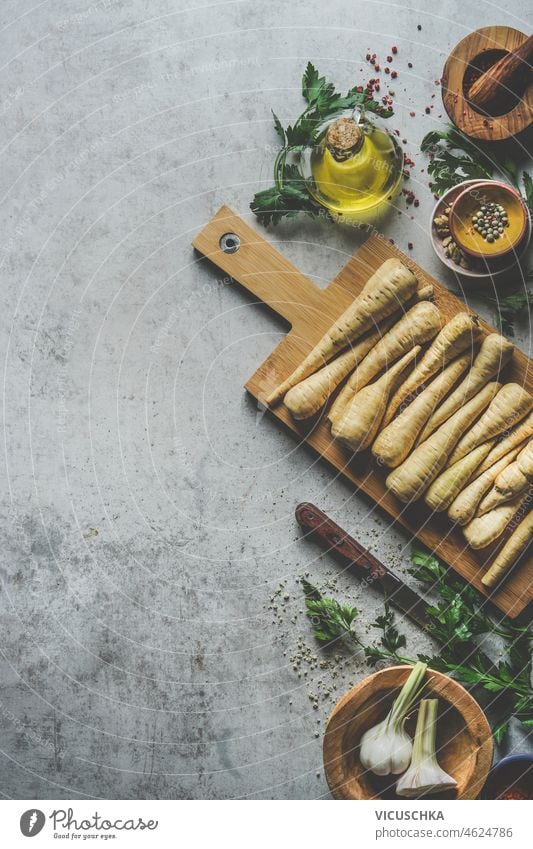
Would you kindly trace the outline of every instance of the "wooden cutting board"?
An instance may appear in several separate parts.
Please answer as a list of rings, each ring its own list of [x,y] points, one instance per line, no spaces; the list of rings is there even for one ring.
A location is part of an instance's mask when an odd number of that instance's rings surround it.
[[[246,383],[246,390],[260,402],[296,367],[334,321],[360,292],[367,279],[387,258],[396,257],[410,267],[420,281],[431,283],[435,291],[435,302],[447,321],[466,306],[412,260],[379,235],[372,235],[352,257],[326,289],[319,289],[261,236],[228,207],[222,207],[193,241],[193,246],[205,257],[291,324],[290,332]],[[295,422],[281,403],[270,412],[314,449],[357,488],[365,493],[382,509],[485,595],[489,595],[479,580],[493,559],[499,545],[476,552],[467,546],[461,531],[450,523],[445,514],[434,514],[422,501],[406,506],[387,490],[385,483],[386,472],[379,468],[368,451],[351,460],[348,452],[332,440],[329,428],[323,417],[309,425]],[[499,609],[511,617],[516,617],[533,598],[533,557],[529,555],[490,598]],[[517,348],[503,375],[504,380],[517,382],[533,393],[533,365],[530,359]],[[484,331],[494,333],[494,328],[482,321]]]

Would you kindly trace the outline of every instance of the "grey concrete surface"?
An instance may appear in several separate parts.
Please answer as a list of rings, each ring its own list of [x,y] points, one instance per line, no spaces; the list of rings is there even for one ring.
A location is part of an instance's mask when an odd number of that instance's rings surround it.
[[[458,285],[432,254],[427,232],[432,201],[419,144],[424,132],[444,122],[437,80],[448,52],[470,30],[495,21],[531,31],[530,3],[517,0],[512,11],[491,3],[444,3],[248,0],[224,2],[141,0],[2,0],[0,30],[1,341],[3,370],[3,543],[1,552],[0,657],[1,795],[13,798],[317,798],[329,796],[320,763],[324,720],[338,696],[368,671],[361,657],[339,649],[338,659],[319,656],[303,613],[297,578],[303,573],[361,607],[359,630],[364,636],[381,602],[312,545],[300,541],[293,517],[296,502],[310,499],[329,511],[398,572],[409,566],[409,538],[260,412],[241,387],[286,329],[194,256],[190,240],[223,202],[251,220],[248,205],[254,191],[269,184],[276,143],[270,108],[286,123],[301,112],[300,77],[309,58],[343,90],[371,76],[363,57],[369,47],[383,57],[397,44],[394,127],[398,127],[416,164],[410,180],[421,206],[391,216],[385,232],[444,282]],[[326,285],[360,243],[356,232],[300,219],[269,233],[275,245],[320,285]],[[427,639],[406,623],[410,650],[431,648]],[[467,297],[490,316],[487,293]],[[519,326],[518,341],[529,346],[527,323]],[[524,746],[516,729],[513,746]]]

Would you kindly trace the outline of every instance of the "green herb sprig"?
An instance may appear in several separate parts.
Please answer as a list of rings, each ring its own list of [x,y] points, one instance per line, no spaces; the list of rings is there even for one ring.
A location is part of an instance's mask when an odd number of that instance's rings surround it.
[[[394,621],[394,614],[386,599],[383,612],[371,625],[382,633],[379,642],[366,646],[351,627],[358,615],[357,609],[323,596],[316,587],[302,578],[302,584],[306,597],[307,616],[315,623],[314,635],[321,643],[329,643],[333,640],[346,638],[363,650],[367,661],[374,666],[379,660],[413,664],[420,660],[437,670],[451,675],[469,688],[484,690],[498,696],[497,705],[500,716],[493,731],[496,741],[501,742],[507,731],[511,717],[515,717],[527,728],[533,727],[533,687],[531,681],[533,636],[528,628],[519,626],[505,616],[496,622],[485,611],[483,598],[472,587],[450,577],[449,570],[434,554],[419,548],[414,548],[411,555],[412,565],[411,573],[426,589],[436,593],[440,600],[427,606],[432,636],[439,645],[439,653],[434,655],[418,654],[415,659],[399,652],[406,646],[406,637],[398,631]],[[503,640],[505,659],[494,665],[484,653],[476,649],[474,638],[485,634],[492,634]]]
[[[345,96],[338,93],[333,83],[327,81],[309,61],[302,79],[302,95],[308,105],[294,123],[284,128],[278,117],[273,111],[274,127],[282,145],[274,162],[274,186],[256,193],[250,205],[251,209],[263,225],[278,224],[282,218],[289,218],[301,213],[312,216],[327,216],[326,210],[314,201],[307,191],[296,164],[288,159],[298,159],[302,150],[316,142],[316,131],[319,126],[345,109],[360,107],[387,119],[394,113],[370,96],[361,87],[352,87]]]
[[[522,192],[524,200],[533,214],[533,181],[530,175],[524,172],[520,176],[516,164],[507,157],[502,157],[491,144],[474,143],[454,127],[450,127],[440,131],[431,131],[425,135],[421,143],[421,150],[431,155],[427,171],[431,178],[430,187],[439,197],[454,186],[467,179],[492,179],[495,175],[506,179]]]
[[[533,291],[524,288],[501,298],[489,298],[490,302],[494,305],[496,321],[501,332],[505,333],[510,336],[514,336],[515,332],[515,322],[522,312],[533,304]],[[526,273],[525,280],[529,281],[533,280],[533,269]]]
[[[358,617],[358,610],[354,607],[339,604],[335,599],[323,597],[317,588],[308,582],[305,578],[301,578],[301,583],[304,590],[307,613],[315,628],[314,633],[315,638],[321,642],[326,643],[348,636],[357,639],[352,629],[352,624]]]
[[[437,196],[441,196],[449,189],[467,179],[491,179],[496,176],[506,179],[520,191],[529,211],[533,216],[533,177],[525,171],[520,174],[515,162],[489,143],[476,143],[470,140],[454,127],[450,127],[441,131],[429,131],[421,142],[421,150],[429,154],[430,160],[427,170],[431,178],[430,187]],[[495,306],[496,319],[501,331],[513,337],[515,320],[522,311],[533,303],[533,292],[524,289],[501,299],[491,299]],[[532,280],[533,276],[530,272],[525,279]]]

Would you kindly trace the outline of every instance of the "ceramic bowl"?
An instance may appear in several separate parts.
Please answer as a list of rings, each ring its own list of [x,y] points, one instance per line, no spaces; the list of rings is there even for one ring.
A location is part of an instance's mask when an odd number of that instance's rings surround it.
[[[515,251],[525,235],[528,221],[527,208],[519,193],[512,187],[505,183],[494,181],[484,181],[463,190],[453,201],[449,218],[451,233],[457,245],[470,256],[490,261]],[[502,205],[508,217],[508,226],[503,228],[502,233],[491,243],[474,228],[473,216],[483,207],[492,203]]]
[[[518,263],[528,248],[531,236],[531,221],[528,214],[526,232],[522,241],[515,252],[500,258],[492,259],[490,263],[482,259],[470,258],[470,269],[464,269],[447,256],[442,241],[437,232],[434,223],[434,219],[453,203],[454,199],[467,187],[474,186],[483,181],[475,180],[469,180],[461,183],[448,190],[436,203],[431,216],[431,242],[435,253],[442,263],[456,274],[469,281],[473,284],[486,282],[487,278],[496,279],[513,269]]]
[[[397,666],[384,669],[369,676],[346,693],[333,710],[328,720],[323,747],[325,775],[334,798],[367,800],[384,798],[399,799],[394,792],[396,776],[378,777],[363,768],[359,759],[359,745],[363,733],[385,718],[394,700],[411,672],[410,666]],[[482,709],[470,694],[459,684],[444,674],[428,669],[425,681],[424,698],[439,698],[439,717],[437,729],[437,747],[439,763],[457,782],[457,788],[453,791],[427,798],[475,799],[485,784],[491,766],[493,751],[492,733]],[[416,720],[415,716],[408,721],[406,728],[412,736]]]
[[[529,791],[529,799],[533,798],[533,754],[516,754],[505,757],[496,764],[491,771],[483,792],[483,798],[492,800],[505,798],[506,791],[512,790],[520,792],[525,789]]]

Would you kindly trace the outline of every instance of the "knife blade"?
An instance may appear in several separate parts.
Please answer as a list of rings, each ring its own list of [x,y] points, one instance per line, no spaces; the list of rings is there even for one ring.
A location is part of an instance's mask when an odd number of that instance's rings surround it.
[[[428,602],[345,531],[316,506],[305,501],[296,507],[295,513],[298,524],[311,535],[316,537],[331,550],[340,555],[352,565],[364,573],[363,579],[366,585],[376,584],[391,603],[427,632],[431,633],[430,621],[426,613]]]

